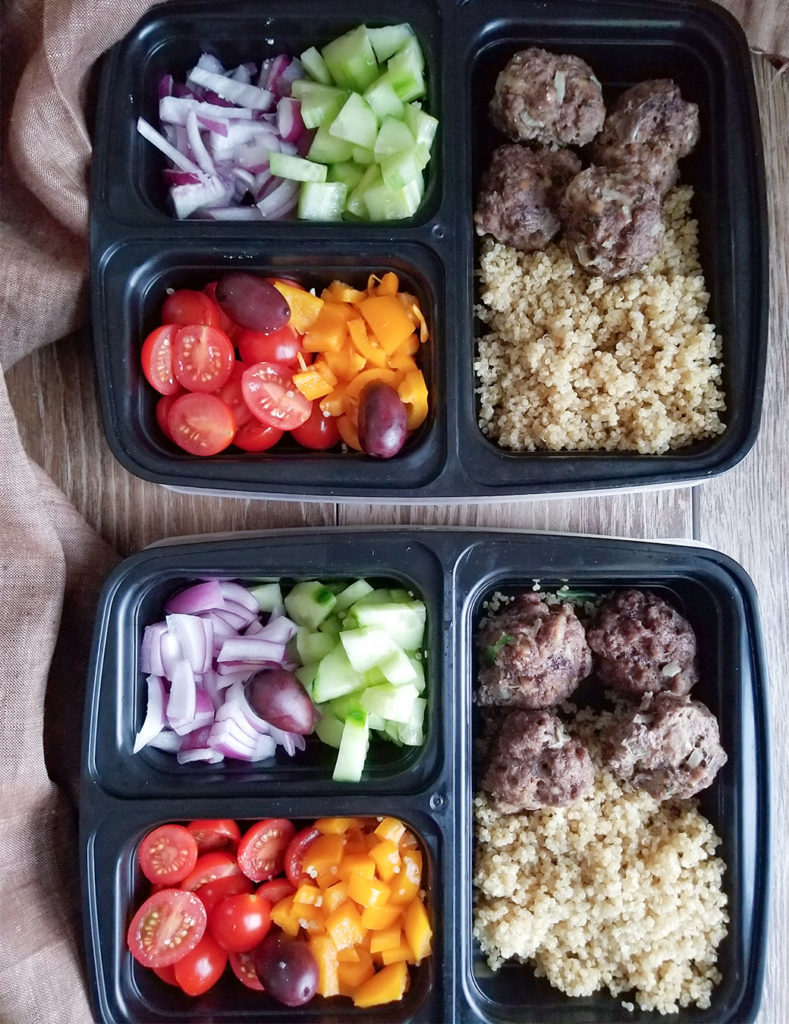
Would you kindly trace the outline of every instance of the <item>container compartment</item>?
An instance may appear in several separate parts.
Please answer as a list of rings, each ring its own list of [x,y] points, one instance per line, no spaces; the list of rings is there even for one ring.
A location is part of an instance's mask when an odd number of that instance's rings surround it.
[[[320,47],[364,21],[370,27],[401,21],[411,22],[425,56],[428,92],[423,105],[437,117],[442,104],[440,68],[442,12],[438,4],[406,0],[393,17],[391,8],[377,0],[369,0],[355,18],[345,9],[315,3],[293,4],[283,0],[271,0],[262,8],[250,0],[225,8],[205,0],[154,7],[110,54],[102,84],[97,116],[103,128],[94,163],[94,206],[118,222],[134,227],[144,224],[167,226],[174,221],[162,176],[166,158],[136,132],[137,118],[141,116],[159,130],[157,85],[161,74],[172,74],[180,82],[205,50],[213,54],[228,68],[246,61],[257,62],[283,52],[296,57],[310,46]],[[425,195],[417,213],[407,220],[385,223],[401,229],[432,219],[443,200],[441,143],[437,141],[426,172]],[[234,224],[230,230],[250,239],[293,226],[311,238],[352,230],[358,225],[293,222]],[[180,221],[178,231],[186,237],[223,236],[223,226],[202,221]]]
[[[361,786],[367,794],[417,792],[445,770],[446,752],[452,750],[451,692],[443,658],[446,613],[442,564],[428,546],[396,535],[378,536],[371,546],[350,535],[337,536],[328,547],[324,535],[317,531],[302,536],[268,537],[239,546],[230,542],[207,545],[177,545],[150,549],[124,562],[107,582],[97,621],[86,722],[85,757],[87,777],[115,796],[148,799],[178,794],[185,798],[220,796],[228,792],[251,797],[272,786],[283,795],[322,794],[336,801]],[[360,784],[334,782],[331,777],[337,751],[309,736],[306,750],[289,757],[278,748],[277,757],[253,764],[228,759],[218,764],[179,764],[174,755],[148,747],[133,755],[134,738],[144,719],[147,688],[139,664],[139,648],[145,626],[163,619],[164,604],[170,595],[203,578],[233,578],[245,583],[274,578],[293,583],[299,579],[350,580],[360,576],[373,584],[405,587],[425,602],[428,611],[425,638],[426,708],[424,745],[418,747],[398,746],[374,733]]]
[[[442,963],[454,936],[445,915],[451,913],[452,897],[441,881],[446,876],[452,841],[444,821],[413,803],[383,796],[373,799],[356,795],[333,804],[332,813],[352,815],[393,814],[414,831],[422,848],[427,910],[433,927],[433,953],[418,966],[409,966],[410,986],[403,1000],[369,1010],[356,1009],[347,997],[318,998],[297,1009],[286,1007],[265,994],[247,989],[227,970],[216,985],[200,997],[190,997],[159,979],[152,970],[142,967],[127,950],[126,935],[133,914],[149,894],[151,887],[137,866],[136,851],[143,837],[154,827],[169,822],[186,823],[194,817],[234,818],[243,829],[264,818],[288,817],[299,830],[325,814],[325,805],[312,799],[284,802],[278,798],[227,799],[193,802],[186,815],[183,800],[165,800],[142,804],[96,803],[91,823],[83,825],[83,879],[86,896],[85,933],[91,957],[90,982],[99,1019],[113,1022],[216,1021],[326,1022],[331,1021],[431,1022],[444,1018]]]
[[[287,247],[276,241],[227,242],[220,247],[205,240],[195,244],[166,247],[151,239],[127,242],[107,251],[99,262],[93,282],[101,309],[95,325],[99,371],[106,385],[99,390],[113,454],[132,472],[159,483],[246,492],[272,488],[297,496],[309,491],[329,496],[339,491],[363,494],[426,488],[441,472],[447,459],[445,321],[440,312],[446,301],[444,267],[431,250],[417,244],[401,244],[394,250],[377,243],[360,246],[345,242],[327,249],[320,245]],[[375,459],[351,450],[311,451],[286,436],[266,453],[246,453],[232,446],[212,457],[192,456],[168,440],[157,425],[155,411],[159,396],[141,374],[140,354],[146,335],[161,323],[160,311],[168,289],[201,288],[224,273],[237,270],[294,278],[306,288],[320,290],[336,279],[364,289],[369,275],[395,271],[402,289],[416,295],[431,334],[416,356],[427,383],[430,411],[424,423],[410,435],[401,451],[390,460]]]

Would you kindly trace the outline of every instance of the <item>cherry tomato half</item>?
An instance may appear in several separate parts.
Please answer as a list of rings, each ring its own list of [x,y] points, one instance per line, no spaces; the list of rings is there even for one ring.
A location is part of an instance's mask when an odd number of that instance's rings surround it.
[[[240,982],[250,989],[257,991],[264,991],[264,988],[257,975],[254,964],[254,957],[253,952],[243,952],[241,953],[228,953],[228,959],[231,969]]]
[[[235,351],[229,337],[216,326],[193,324],[179,328],[172,341],[172,352],[173,372],[177,381],[189,391],[211,393],[222,387],[230,378],[235,360]]]
[[[168,426],[172,440],[180,447],[191,454],[206,456],[213,455],[224,450],[232,441],[237,427],[231,409],[219,398],[214,395],[189,392],[175,399],[168,415]]]
[[[200,325],[221,326],[221,311],[214,298],[205,292],[189,289],[179,289],[167,296],[162,306],[161,319],[163,323],[185,325]]]
[[[239,427],[233,439],[233,444],[244,451],[257,453],[268,450],[282,438],[284,431],[278,428],[269,426],[252,417],[250,421]]]
[[[195,891],[205,884],[227,876],[240,874],[241,870],[233,854],[223,851],[213,851],[199,856],[193,870],[180,884],[180,888],[190,891]]]
[[[230,377],[226,383],[214,393],[231,409],[237,428],[242,426],[254,419],[243,397],[242,390],[242,376],[247,367],[243,362],[235,361]]]
[[[193,997],[202,994],[215,984],[221,976],[227,964],[227,955],[210,933],[205,933],[196,947],[174,964],[175,978],[182,990]]]
[[[127,933],[127,943],[132,956],[145,967],[165,967],[176,962],[197,946],[206,929],[207,915],[203,904],[194,894],[181,889],[167,888],[153,894],[144,902],[133,917]]]
[[[318,829],[313,826],[308,826],[293,836],[289,843],[285,854],[284,863],[285,872],[290,883],[297,888],[302,880],[312,880],[302,869],[302,860],[306,849],[309,845],[320,833]]]
[[[268,932],[271,924],[270,916],[271,904],[267,898],[256,893],[243,893],[227,897],[216,905],[209,914],[208,927],[212,936],[225,952],[249,952],[260,943]]]
[[[295,893],[296,889],[287,878],[274,878],[265,882],[258,887],[256,891],[258,895],[264,896],[273,906],[282,899]]]
[[[209,916],[218,903],[230,896],[246,893],[252,893],[255,889],[254,883],[243,874],[239,872],[238,874],[225,876],[205,883],[199,886],[195,891],[203,903]]]
[[[187,830],[194,836],[200,853],[225,847],[236,847],[241,837],[241,833],[239,827],[233,819],[195,819],[186,825]]]
[[[170,441],[172,439],[169,428],[168,419],[170,410],[175,400],[182,395],[187,394],[186,389],[181,388],[172,395],[163,395],[157,402],[155,411],[157,423],[160,429]]]
[[[309,418],[302,424],[292,429],[291,434],[296,441],[304,447],[316,450],[326,450],[336,445],[340,440],[340,433],[336,422],[337,418],[332,416],[325,416],[321,410],[318,402],[314,402],[312,411]]]
[[[305,422],[309,417],[312,410],[312,402],[303,396],[293,384],[291,368],[275,363],[262,361],[249,367],[242,376],[242,392],[249,409],[256,418],[265,424],[284,430],[290,430]]]
[[[174,373],[173,362],[173,340],[179,329],[178,325],[164,324],[154,329],[145,339],[141,353],[141,362],[144,375],[153,388],[162,395],[171,395],[180,390],[181,386]]]
[[[301,335],[288,324],[269,334],[243,329],[239,331],[234,340],[238,348],[241,359],[250,364],[261,362],[273,362],[295,368],[299,366],[298,355],[299,351],[304,355],[301,345]],[[304,359],[309,363],[312,358],[311,354]]]
[[[164,824],[154,829],[145,836],[138,849],[138,857],[141,870],[147,879],[155,884],[173,885],[183,880],[194,869],[198,855],[198,846],[195,837],[183,826],[176,824]]]
[[[166,965],[168,966],[157,968],[152,968],[155,974],[162,980],[168,984],[176,987],[180,987],[175,977],[174,965]]]
[[[246,876],[256,882],[263,882],[280,873],[282,869],[286,850],[295,832],[295,827],[288,819],[264,819],[249,828],[242,838],[237,851],[237,864]]]

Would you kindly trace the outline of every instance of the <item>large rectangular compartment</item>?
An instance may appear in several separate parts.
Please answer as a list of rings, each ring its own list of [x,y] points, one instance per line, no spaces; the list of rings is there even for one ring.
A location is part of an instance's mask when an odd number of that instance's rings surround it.
[[[392,11],[373,1],[354,15],[327,6],[241,3],[222,11],[204,0],[182,0],[152,10],[106,58],[97,109],[92,189],[91,252],[94,334],[99,390],[109,445],[121,463],[137,475],[166,485],[228,494],[395,502],[481,500],[698,482],[732,468],[753,445],[760,423],[766,350],[768,297],[766,207],[761,141],[748,46],[733,17],[708,0],[667,0],[658,8],[644,0],[572,0],[547,6],[534,0],[506,0],[494,9],[485,2],[404,4],[394,20],[411,22],[428,60],[428,94],[424,105],[440,119],[424,200],[413,218],[385,223],[212,223],[176,220],[168,214],[159,175],[164,159],[134,131],[138,115],[155,119],[157,77],[163,70],[183,71],[204,47],[223,51],[229,60],[256,59],[279,50],[319,45],[363,20],[373,26],[393,22]],[[626,87],[648,76],[673,77],[700,109],[702,137],[697,150],[683,164],[683,179],[692,185],[711,316],[723,338],[725,433],[661,455],[570,451],[514,453],[490,443],[479,428],[474,355],[480,328],[474,317],[478,244],[471,219],[481,173],[495,140],[483,114],[496,74],[515,50],[532,45],[565,50],[587,59],[600,74],[607,103]],[[398,455],[384,463],[354,452],[306,453],[282,443],[257,457],[227,450],[208,459],[178,454],[157,430],[153,416],[154,397],[138,370],[142,340],[168,285],[207,280],[232,262],[249,269],[295,275],[306,287],[320,287],[335,273],[351,275],[357,284],[366,273],[395,269],[424,302],[432,337],[423,353],[430,404],[429,417]]]
[[[477,677],[476,631],[485,603],[495,591],[513,593],[540,585],[546,592],[568,583],[600,595],[624,585],[651,588],[666,597],[689,620],[698,637],[700,680],[693,694],[717,715],[728,762],[699,804],[722,839],[730,930],[720,949],[721,983],[714,989],[710,1010],[682,1010],[674,1020],[743,1024],[755,1020],[761,996],[769,873],[769,789],[766,680],[756,595],[746,573],[727,556],[702,547],[565,535],[409,528],[394,532],[375,529],[267,532],[233,537],[207,537],[156,546],[123,561],[107,582],[98,612],[85,714],[80,804],[82,877],[89,980],[97,1018],[103,1021],[204,1020],[371,1020],[340,1000],[318,1001],[295,1013],[225,985],[187,1005],[177,993],[137,967],[125,948],[124,935],[141,888],[133,854],[144,832],[158,823],[220,816],[250,822],[260,817],[281,816],[300,822],[327,814],[394,814],[409,823],[421,839],[429,864],[428,899],[435,937],[433,956],[419,967],[406,1000],[377,1010],[375,1020],[516,1022],[665,1020],[656,1013],[624,1011],[619,1000],[600,993],[581,999],[568,998],[535,977],[530,966],[509,963],[494,974],[488,970],[472,936],[473,797],[479,779],[473,744],[478,725],[473,695]],[[130,750],[142,713],[142,681],[136,654],[144,622],[158,616],[168,593],[200,577],[345,577],[350,573],[399,582],[423,596],[427,606],[428,725],[425,746],[406,755],[374,752],[359,784],[331,783],[331,763],[312,747],[289,762],[242,768],[171,764]]]

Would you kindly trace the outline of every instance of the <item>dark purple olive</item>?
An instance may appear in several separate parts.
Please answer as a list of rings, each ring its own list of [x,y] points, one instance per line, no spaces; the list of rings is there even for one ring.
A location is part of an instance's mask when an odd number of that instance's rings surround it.
[[[407,416],[405,406],[394,389],[380,381],[373,381],[365,386],[360,395],[358,414],[358,432],[360,444],[366,454],[382,458],[391,458],[402,448],[407,436]]]
[[[311,733],[315,724],[316,710],[310,698],[302,685],[293,673],[283,668],[266,668],[258,672],[247,681],[245,691],[247,699],[252,709],[258,716],[277,728],[303,735]]]
[[[255,971],[265,990],[274,998],[285,1005],[292,1007],[304,1005],[315,996],[319,980],[317,963],[307,943],[291,937],[280,931],[271,931],[253,953]]]
[[[286,299],[271,282],[262,277],[239,271],[223,275],[218,281],[215,294],[217,302],[229,318],[242,327],[266,334],[274,332],[287,324],[290,318],[290,308]]]

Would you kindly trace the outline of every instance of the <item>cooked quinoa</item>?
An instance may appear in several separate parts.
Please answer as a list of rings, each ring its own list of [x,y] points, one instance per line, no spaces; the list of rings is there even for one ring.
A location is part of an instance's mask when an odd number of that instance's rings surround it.
[[[718,946],[728,931],[727,898],[721,884],[726,865],[714,852],[721,841],[693,800],[659,802],[643,791],[635,791],[601,767],[599,738],[608,714],[593,714],[580,711],[571,730],[586,743],[597,768],[594,788],[571,806],[505,815],[496,812],[484,792],[475,796],[474,934],[493,971],[509,958],[532,964],[535,974],[570,996],[586,996],[606,987],[613,996],[632,993],[641,1008],[670,1014],[687,1005],[709,1008],[712,990],[722,977],[716,966]]]
[[[478,341],[474,370],[478,378],[479,424],[484,434],[501,447],[516,451],[600,450],[663,453],[724,432],[725,401],[721,380],[721,339],[706,315],[709,298],[699,260],[696,221],[690,217],[691,186],[678,186],[667,195],[662,212],[667,232],[662,249],[642,271],[612,284],[582,271],[558,243],[551,243],[541,252],[523,253],[485,237],[478,272],[481,302],[474,309],[487,331]]]

